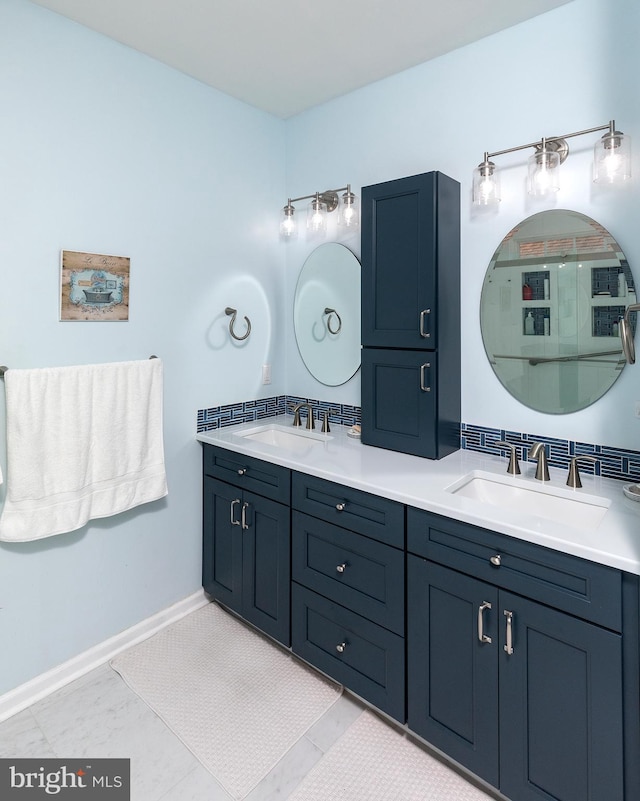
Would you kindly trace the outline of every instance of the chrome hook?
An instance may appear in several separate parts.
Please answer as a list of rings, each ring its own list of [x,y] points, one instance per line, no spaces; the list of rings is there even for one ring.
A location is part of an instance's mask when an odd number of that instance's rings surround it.
[[[225,307],[225,314],[232,317],[229,323],[230,334],[236,341],[242,341],[248,338],[251,332],[251,324],[249,319],[246,315],[244,318],[247,328],[246,332],[243,336],[239,336],[235,333],[234,328],[237,316],[237,310],[230,307]]]
[[[334,335],[338,334],[341,331],[342,323],[340,316],[335,309],[330,308],[326,307],[324,311],[324,315],[328,315],[327,322],[327,327],[330,333]],[[335,330],[331,328],[331,314],[335,314],[338,322],[338,326]]]

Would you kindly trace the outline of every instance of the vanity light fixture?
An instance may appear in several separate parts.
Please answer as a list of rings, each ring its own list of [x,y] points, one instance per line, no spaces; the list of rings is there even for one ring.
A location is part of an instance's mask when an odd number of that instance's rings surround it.
[[[360,220],[359,207],[359,201],[348,183],[346,186],[295,198],[289,198],[283,209],[283,218],[280,224],[280,235],[284,238],[289,239],[297,236],[297,225],[295,215],[296,210],[293,204],[303,200],[310,200],[307,212],[307,228],[311,234],[322,234],[326,229],[328,214],[339,208],[338,224],[351,229],[358,229]]]
[[[533,147],[536,152],[529,158],[528,173],[528,190],[531,195],[538,197],[544,197],[559,190],[559,167],[565,160],[569,152],[567,139],[600,131],[606,131],[595,145],[593,178],[594,182],[618,184],[631,178],[630,137],[615,129],[615,121],[611,120],[608,124],[567,134],[560,137],[544,137],[539,141],[493,152],[485,152],[483,160],[473,172],[472,201],[475,206],[488,208],[497,206],[501,199],[500,192],[499,173],[492,159],[497,156]]]

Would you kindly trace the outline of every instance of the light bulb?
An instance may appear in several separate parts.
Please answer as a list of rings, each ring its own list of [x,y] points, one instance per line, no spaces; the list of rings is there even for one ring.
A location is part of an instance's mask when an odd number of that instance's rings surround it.
[[[318,192],[309,205],[307,219],[307,227],[310,232],[316,234],[324,233],[326,229],[326,206],[321,201]]]
[[[494,163],[488,160],[488,154],[485,152],[485,160],[475,169],[473,174],[472,201],[473,205],[480,207],[495,207],[501,202],[499,174]]]
[[[536,197],[545,197],[550,194],[559,190],[559,172],[560,156],[558,152],[546,149],[546,143],[543,138],[541,149],[529,158],[529,194]]]
[[[295,209],[291,204],[290,199],[287,204],[283,209],[284,216],[280,224],[280,235],[285,238],[291,239],[297,235],[297,227],[294,215]]]
[[[347,191],[342,195],[341,208],[339,214],[339,225],[353,229],[358,228],[360,220],[359,209],[359,200],[347,185]]]
[[[631,168],[630,137],[614,130],[615,123],[611,122],[610,131],[603,135],[594,148],[594,182],[614,184],[623,182],[631,178]]]

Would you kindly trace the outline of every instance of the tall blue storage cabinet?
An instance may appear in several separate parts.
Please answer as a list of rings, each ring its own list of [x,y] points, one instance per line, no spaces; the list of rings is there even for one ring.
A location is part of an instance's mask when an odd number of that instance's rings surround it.
[[[362,188],[362,441],[367,444],[435,459],[441,458],[459,448],[460,410],[460,187],[458,182],[439,172],[430,172]]]

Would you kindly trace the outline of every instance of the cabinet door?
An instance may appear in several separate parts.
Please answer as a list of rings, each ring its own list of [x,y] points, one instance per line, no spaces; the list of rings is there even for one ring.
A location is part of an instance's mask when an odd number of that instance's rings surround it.
[[[436,221],[435,173],[429,173],[363,188],[362,207],[362,325],[363,345],[394,347],[436,348],[436,333],[435,316],[437,312],[435,295]]]
[[[242,565],[242,614],[246,619],[271,636],[286,645],[290,645],[290,512],[288,507],[249,492],[243,492],[240,518],[243,526],[242,537],[243,544]]]
[[[242,604],[241,590],[242,584],[242,532],[240,522],[242,495],[242,490],[205,475],[203,497],[203,587],[212,596],[234,610],[240,612]]]
[[[363,348],[361,366],[362,374],[362,441],[366,444],[430,458],[439,458],[438,422],[436,418],[437,368],[436,353],[424,351],[400,351],[372,348]]]
[[[494,786],[499,786],[498,704],[498,591],[490,585],[409,554],[407,562],[408,722],[411,729]],[[480,641],[479,635],[490,639]]]
[[[500,597],[501,658],[500,671],[501,792],[519,801],[611,801],[624,798],[623,779],[623,729],[621,636],[604,629],[501,590]],[[506,635],[505,610],[512,613],[512,654],[505,653]]]
[[[362,189],[362,342],[364,346],[431,349],[442,346],[442,339],[459,339],[460,188],[457,182],[441,173],[431,172],[366,187]]]

